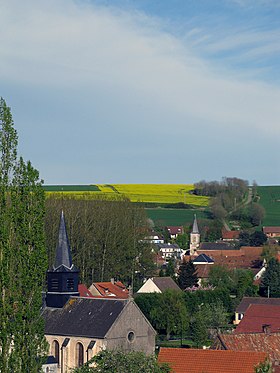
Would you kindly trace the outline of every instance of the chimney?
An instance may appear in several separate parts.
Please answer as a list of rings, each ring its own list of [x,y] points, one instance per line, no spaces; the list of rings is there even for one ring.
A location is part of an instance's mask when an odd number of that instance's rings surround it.
[[[263,333],[268,334],[270,334],[271,330],[271,325],[269,324],[264,324],[262,325]]]
[[[114,278],[111,278],[111,283],[114,284],[115,282]]]

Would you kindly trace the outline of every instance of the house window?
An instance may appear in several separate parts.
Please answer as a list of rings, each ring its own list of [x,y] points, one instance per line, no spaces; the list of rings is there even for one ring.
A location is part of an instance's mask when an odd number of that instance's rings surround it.
[[[77,342],[76,349],[76,366],[79,367],[83,365],[84,363],[84,349],[83,345],[79,342],[78,344]]]
[[[52,344],[52,354],[55,358],[59,366],[59,345],[58,341],[54,340]]]

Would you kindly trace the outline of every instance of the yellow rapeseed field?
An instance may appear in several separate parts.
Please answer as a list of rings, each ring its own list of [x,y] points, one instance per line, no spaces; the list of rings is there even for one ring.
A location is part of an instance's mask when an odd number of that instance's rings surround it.
[[[128,198],[133,202],[161,203],[166,204],[177,203],[181,202],[187,204],[204,207],[208,205],[209,200],[208,197],[194,195],[190,193],[194,188],[194,184],[97,184],[93,186],[99,187],[96,191],[88,190],[81,190],[80,185],[70,191],[65,190],[63,191],[59,187],[52,187],[52,190],[46,192],[47,196],[56,195],[56,196],[60,195],[65,197],[69,196],[78,199],[92,199],[101,198],[116,199],[119,197],[124,196]]]
[[[165,203],[175,203],[182,202],[188,204],[200,206],[208,206],[208,198],[194,195],[189,192],[194,189],[194,184],[121,184],[101,185],[97,184],[97,185],[101,192],[105,194],[110,193],[116,193],[127,196],[132,202],[142,202]]]

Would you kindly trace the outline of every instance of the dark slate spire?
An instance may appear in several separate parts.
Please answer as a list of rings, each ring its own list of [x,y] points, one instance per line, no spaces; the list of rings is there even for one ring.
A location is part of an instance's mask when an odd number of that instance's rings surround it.
[[[198,224],[197,222],[196,213],[194,216],[194,220],[193,224],[192,233],[199,234]]]
[[[54,271],[60,267],[64,266],[66,270],[71,270],[73,267],[70,246],[66,229],[65,221],[63,211],[61,212],[60,223],[59,232],[58,243],[56,251],[56,255],[54,267]]]

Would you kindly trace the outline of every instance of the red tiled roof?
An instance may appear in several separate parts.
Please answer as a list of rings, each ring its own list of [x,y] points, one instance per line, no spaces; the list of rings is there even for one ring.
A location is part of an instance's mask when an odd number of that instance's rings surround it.
[[[200,265],[195,265],[197,277],[203,279],[207,278],[209,277],[209,273],[210,269],[212,266],[208,264],[198,264]]]
[[[171,235],[173,235],[182,234],[183,232],[183,227],[181,226],[167,226],[166,228]]]
[[[225,239],[229,239],[231,240],[238,239],[240,234],[240,231],[228,231],[224,229],[222,231],[222,238]]]
[[[101,296],[106,297],[114,297],[123,299],[127,299],[129,296],[129,291],[122,282],[118,281],[117,281],[113,283],[111,281],[109,282],[96,282],[92,284],[97,290],[100,294]]]
[[[161,348],[158,357],[158,361],[161,363],[169,363],[172,369],[172,373],[254,373],[254,367],[267,358],[267,354],[264,352],[238,352],[226,350],[209,350],[170,348]]]
[[[89,290],[87,288],[85,284],[78,284],[78,290],[81,298],[82,297],[86,297],[93,298],[93,296]]]
[[[228,350],[239,351],[247,351],[266,352],[269,356],[274,366],[279,365],[280,361],[280,333],[265,334],[263,333],[253,333],[251,334],[222,334],[218,336],[218,342],[220,342],[216,347],[220,348],[224,348]]]
[[[275,298],[255,297],[243,297],[241,301],[236,310],[236,312],[244,314],[248,308],[251,304],[256,304],[275,305],[279,305],[280,307],[280,298]]]
[[[263,232],[266,234],[277,234],[279,233],[280,235],[280,226],[264,226],[263,228]]]
[[[270,325],[270,332],[280,332],[280,306],[278,305],[251,304],[247,310],[244,316],[238,325],[234,333],[263,333],[263,325]]]

